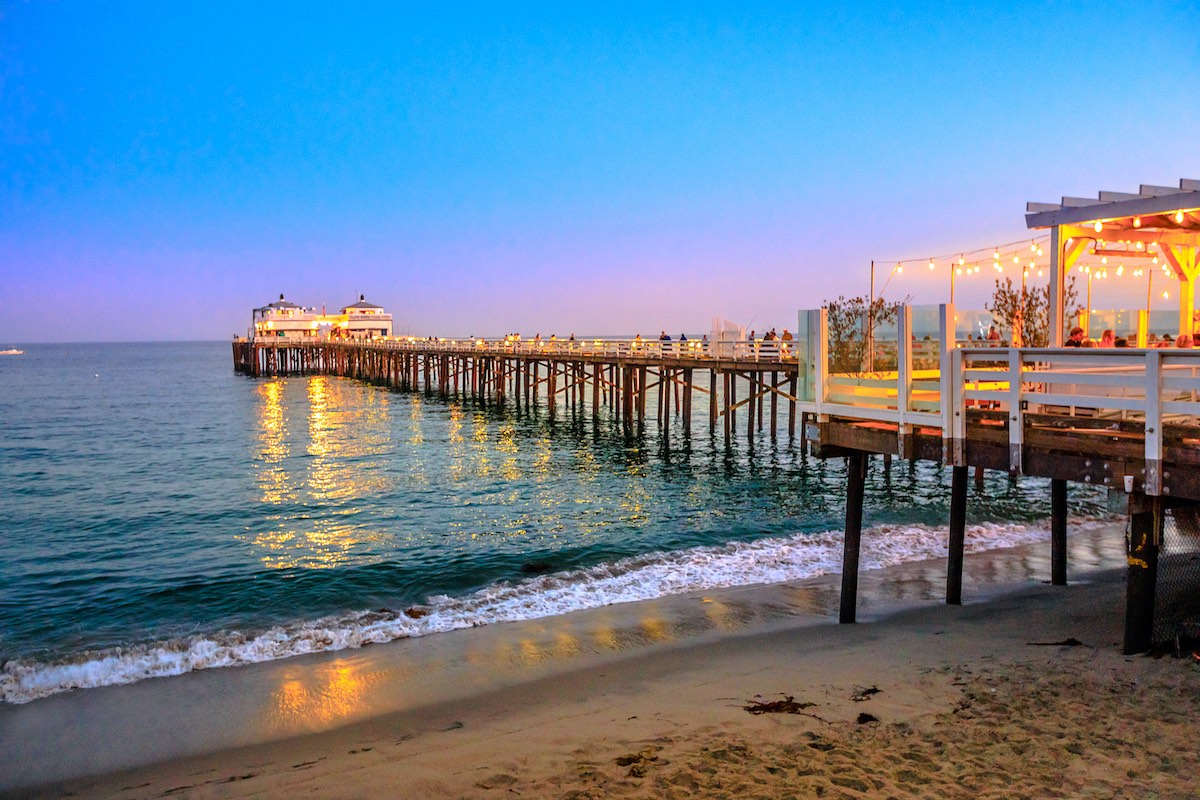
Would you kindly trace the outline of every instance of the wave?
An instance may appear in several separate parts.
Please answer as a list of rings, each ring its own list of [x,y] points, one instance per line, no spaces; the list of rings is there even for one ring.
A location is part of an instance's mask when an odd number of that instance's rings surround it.
[[[424,604],[401,610],[387,608],[282,624],[254,634],[234,631],[83,652],[51,663],[13,658],[0,667],[0,701],[18,704],[70,690],[132,683],[144,679],[179,675],[196,670],[242,665],[306,654],[341,650],[476,626],[548,617],[585,609],[706,590],[791,581],[840,572],[844,537],[841,531],[770,538],[630,557],[585,569],[542,575],[518,582],[501,581],[462,597],[429,596]],[[864,532],[859,568],[867,571],[946,555],[947,528],[918,525],[879,525]],[[967,553],[996,549],[1049,540],[1048,526],[1013,524],[975,524],[967,530]],[[1088,528],[1100,523],[1094,520],[1072,520],[1072,526]]]

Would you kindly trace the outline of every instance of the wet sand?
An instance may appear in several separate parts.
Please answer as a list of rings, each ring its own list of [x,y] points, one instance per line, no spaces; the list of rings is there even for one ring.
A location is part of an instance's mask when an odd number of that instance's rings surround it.
[[[838,576],[616,606],[543,620],[482,628],[338,653],[68,694],[0,710],[0,787],[19,796],[131,798],[276,796],[297,793],[320,797],[959,797],[1194,796],[1200,762],[1193,743],[1200,671],[1192,659],[1122,657],[1123,544],[1120,527],[1071,537],[1071,587],[1048,587],[1048,544],[968,556],[962,608],[942,605],[945,561],[922,562],[862,575],[859,625],[836,625]],[[756,702],[789,713],[749,713]]]

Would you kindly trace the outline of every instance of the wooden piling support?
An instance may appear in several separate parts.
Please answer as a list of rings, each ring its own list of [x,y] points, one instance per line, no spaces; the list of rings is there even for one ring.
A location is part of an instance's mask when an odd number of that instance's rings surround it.
[[[968,468],[964,465],[952,467],[952,478],[950,510],[948,560],[946,586],[946,604],[961,605],[965,542],[965,532]]]
[[[842,624],[854,623],[856,619],[857,589],[861,545],[862,513],[865,490],[866,466],[866,454],[861,451],[851,451],[847,459],[847,480],[845,522],[845,533],[839,619]]]
[[[717,373],[717,369],[710,369],[709,372],[710,379],[709,384],[709,428],[710,434],[715,433],[716,424],[718,415],[718,402]]]
[[[1127,544],[1127,589],[1123,652],[1129,654],[1145,652],[1152,646],[1158,559],[1164,515],[1164,505],[1161,497],[1152,497],[1138,494],[1130,496],[1129,505],[1130,519],[1129,523],[1130,531]]]
[[[1066,479],[1051,479],[1051,585],[1067,585],[1067,484]]]

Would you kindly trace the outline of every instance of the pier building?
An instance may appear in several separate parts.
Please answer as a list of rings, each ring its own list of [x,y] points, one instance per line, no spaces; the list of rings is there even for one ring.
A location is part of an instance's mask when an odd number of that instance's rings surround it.
[[[632,433],[654,420],[668,435],[691,436],[698,425],[732,446],[741,435],[752,448],[758,432],[797,438],[818,458],[845,458],[848,464],[840,622],[855,621],[867,463],[876,458],[935,461],[951,468],[945,601],[962,603],[969,469],[1049,478],[1051,499],[1051,584],[1067,583],[1068,483],[1102,485],[1125,499],[1128,516],[1125,652],[1141,652],[1200,620],[1200,349],[1147,347],[1087,348],[1064,346],[1067,318],[1062,308],[1062,273],[1083,251],[1081,232],[1121,229],[1131,252],[1152,242],[1181,284],[1194,282],[1200,238],[1200,184],[1183,180],[1179,192],[1150,187],[1125,199],[1102,196],[1092,207],[1064,202],[1058,211],[1030,209],[1029,227],[1054,226],[1050,347],[1020,347],[970,337],[979,317],[953,306],[899,307],[886,326],[866,317],[857,329],[831,329],[828,308],[800,311],[792,341],[692,341],[390,338],[363,341],[262,339],[233,342],[234,369],[247,375],[331,374],[368,381],[399,391],[418,391],[611,422]],[[1185,288],[1189,300],[1180,304],[1180,327],[1190,333],[1195,293]],[[1166,573],[1177,591],[1164,592]]]
[[[252,340],[293,341],[310,341],[330,339],[372,339],[391,336],[393,332],[392,316],[381,306],[368,302],[361,293],[358,301],[341,308],[338,314],[328,314],[322,309],[301,306],[287,300],[280,293],[279,300],[252,310],[251,324],[248,330],[248,338]]]

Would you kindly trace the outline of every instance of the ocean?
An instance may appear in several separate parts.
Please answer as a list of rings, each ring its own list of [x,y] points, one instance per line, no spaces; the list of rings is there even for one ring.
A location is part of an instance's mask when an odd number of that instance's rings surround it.
[[[743,436],[727,449],[720,431],[710,437],[701,409],[689,438],[677,419],[665,433],[652,418],[631,438],[611,418],[482,405],[423,393],[404,393],[324,376],[255,379],[233,374],[229,343],[23,345],[24,355],[0,357],[0,700],[20,704],[56,693],[382,642],[711,588],[794,580],[840,570],[844,466],[805,456],[798,442],[763,431],[750,447]],[[934,464],[872,461],[866,494],[863,569],[945,555],[949,471]],[[968,498],[968,547],[977,550],[1048,540],[1049,482],[989,473]],[[1105,491],[1072,485],[1071,510],[1076,517],[1108,516]]]

